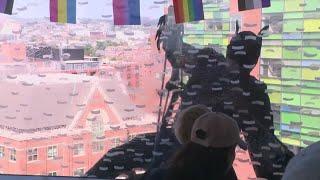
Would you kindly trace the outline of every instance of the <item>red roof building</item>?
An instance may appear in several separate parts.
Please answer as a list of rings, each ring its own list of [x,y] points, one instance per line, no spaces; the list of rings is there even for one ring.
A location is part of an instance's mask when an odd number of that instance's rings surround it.
[[[8,76],[6,80],[2,82],[1,86],[0,123],[1,132],[0,138],[0,172],[12,174],[32,174],[70,176],[82,174],[95,164],[108,150],[125,142],[137,134],[151,132],[155,132],[155,126],[151,124],[153,119],[146,119],[143,117],[149,117],[153,115],[144,115],[143,110],[135,106],[121,86],[124,83],[120,80],[111,79],[99,80],[98,78],[79,75],[61,74],[44,74],[40,75],[26,75]]]

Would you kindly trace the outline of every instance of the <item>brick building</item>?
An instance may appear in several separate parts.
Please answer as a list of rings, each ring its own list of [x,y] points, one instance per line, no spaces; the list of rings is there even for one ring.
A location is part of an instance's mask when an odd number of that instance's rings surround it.
[[[63,74],[40,74],[38,75],[22,75],[8,76],[1,82],[0,125],[1,130],[0,135],[0,172],[12,174],[37,175],[46,175],[73,176],[82,175],[91,167],[111,148],[119,145],[129,140],[139,133],[154,132],[155,128],[152,124],[152,119],[152,115],[147,113],[143,112],[143,107],[135,105],[130,99],[121,85],[123,84],[122,80],[112,79],[99,79],[95,77],[91,77],[79,75]]]

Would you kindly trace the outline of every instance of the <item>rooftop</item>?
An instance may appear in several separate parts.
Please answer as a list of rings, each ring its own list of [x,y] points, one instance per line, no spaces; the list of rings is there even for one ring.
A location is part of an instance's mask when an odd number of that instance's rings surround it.
[[[41,74],[37,75],[23,75],[7,76],[7,79],[1,82],[0,89],[1,93],[0,118],[0,128],[6,129],[16,132],[28,132],[30,133],[41,129],[42,130],[61,128],[67,127],[72,121],[77,113],[81,111],[82,105],[86,102],[86,98],[89,94],[91,87],[90,79],[88,77],[78,76],[71,76],[67,74]]]
[[[90,107],[89,103],[99,100],[106,103],[102,110],[106,112],[100,113],[118,124],[110,123],[108,125],[119,126],[119,128],[123,128],[152,123],[152,115],[144,113],[143,106],[136,104],[130,99],[125,83],[121,80],[114,79],[106,80],[101,80],[95,77],[80,75],[58,73],[56,74],[15,75],[8,76],[0,82],[1,99],[0,106],[0,128],[18,133],[32,133],[36,132],[63,128],[67,128],[76,122],[86,108],[91,111],[91,115],[100,112],[100,107]]]

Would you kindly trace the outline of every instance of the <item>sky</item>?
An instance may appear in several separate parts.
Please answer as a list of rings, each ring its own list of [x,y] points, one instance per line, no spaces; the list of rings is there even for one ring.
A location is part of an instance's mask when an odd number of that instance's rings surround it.
[[[14,3],[13,13],[15,17],[22,18],[38,18],[49,17],[49,4],[50,0],[15,0]],[[102,15],[113,15],[112,4],[112,0],[77,0],[77,18],[81,18],[102,19]],[[154,0],[140,0],[140,4],[141,14],[142,17],[147,17],[157,19],[163,14],[164,4],[154,4]],[[88,2],[88,5],[80,5],[79,2]]]

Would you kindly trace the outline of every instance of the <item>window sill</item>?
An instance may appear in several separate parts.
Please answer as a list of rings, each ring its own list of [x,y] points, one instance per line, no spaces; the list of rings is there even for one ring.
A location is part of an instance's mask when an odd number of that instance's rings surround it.
[[[55,156],[57,157],[52,157],[46,159],[48,160],[62,160],[63,158],[64,157]]]
[[[80,157],[86,155],[84,154],[80,154],[76,155],[73,155],[73,157]]]
[[[40,160],[34,160],[32,161],[27,161],[27,164],[36,163],[36,162],[40,162]]]
[[[101,150],[97,151],[92,151],[93,155],[94,154],[104,153],[104,150],[99,151]]]

